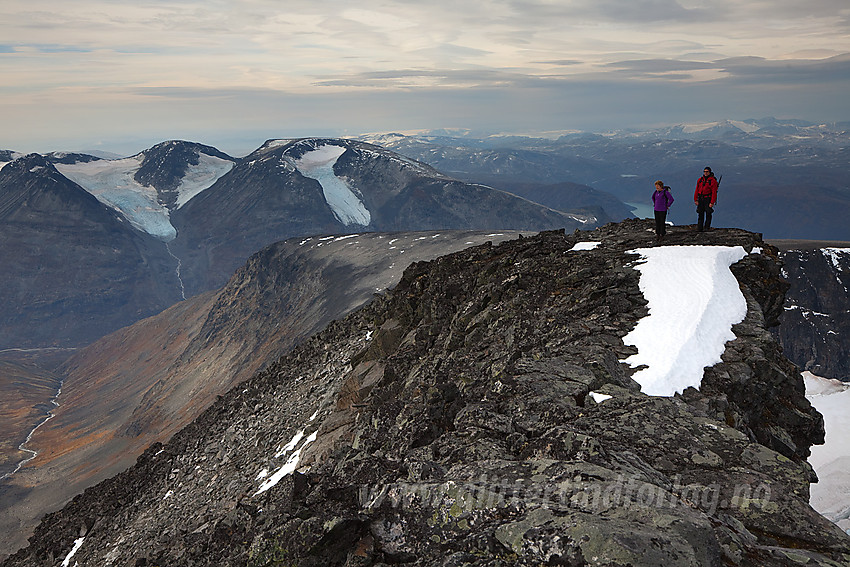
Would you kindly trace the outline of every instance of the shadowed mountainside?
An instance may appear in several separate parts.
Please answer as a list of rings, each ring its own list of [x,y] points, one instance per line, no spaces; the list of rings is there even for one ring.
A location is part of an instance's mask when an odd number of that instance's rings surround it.
[[[202,294],[179,303],[160,314],[113,333],[72,356],[58,371],[65,381],[54,418],[38,429],[27,447],[39,451],[39,456],[0,485],[0,549],[12,549],[22,545],[41,513],[59,508],[66,500],[100,480],[126,469],[150,443],[165,440],[232,386],[258,371],[322,327],[397,283],[406,265],[486,241],[498,242],[518,235],[514,232],[446,231],[439,232],[383,233],[305,238],[277,243],[253,255],[222,290]]]
[[[781,251],[781,257],[784,263],[783,274],[791,284],[786,300],[784,320],[777,332],[786,355],[802,369],[823,377],[850,381],[850,337],[846,331],[850,325],[850,242],[793,240],[774,242]]]

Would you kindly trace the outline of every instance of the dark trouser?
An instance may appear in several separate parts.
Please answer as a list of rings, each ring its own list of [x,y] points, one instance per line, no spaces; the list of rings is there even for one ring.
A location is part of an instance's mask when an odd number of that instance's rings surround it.
[[[656,235],[662,237],[666,235],[666,221],[667,211],[654,211],[655,217],[655,228]]]
[[[697,208],[698,217],[697,230],[701,231],[710,229],[713,210],[710,204],[710,196],[699,196]]]

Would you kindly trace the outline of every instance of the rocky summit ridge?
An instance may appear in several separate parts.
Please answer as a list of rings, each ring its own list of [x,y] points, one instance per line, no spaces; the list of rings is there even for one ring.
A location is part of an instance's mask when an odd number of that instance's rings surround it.
[[[493,245],[480,245],[432,261],[412,263],[395,289],[331,325],[258,374],[234,388],[167,443],[152,445],[129,470],[76,496],[63,510],[46,516],[27,546],[2,565],[71,565],[475,565],[668,565],[847,565],[850,561],[850,538],[807,505],[809,484],[815,477],[806,462],[810,446],[823,440],[823,420],[805,398],[800,371],[784,357],[768,327],[779,320],[787,284],[780,276],[776,250],[754,233],[728,228],[701,234],[674,226],[664,244],[742,246],[749,254],[731,267],[747,303],[747,313],[718,364],[706,369],[701,386],[670,398],[643,395],[623,359],[636,351],[621,340],[648,311],[630,250],[653,245],[650,222],[633,220],[585,232],[554,231]],[[601,242],[593,250],[571,251],[576,242]]]

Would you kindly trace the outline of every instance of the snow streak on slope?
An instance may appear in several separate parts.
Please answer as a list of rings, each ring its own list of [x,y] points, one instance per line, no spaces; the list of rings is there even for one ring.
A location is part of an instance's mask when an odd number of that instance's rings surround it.
[[[325,199],[337,219],[346,226],[355,225],[367,226],[371,221],[371,214],[353,190],[349,187],[345,181],[335,175],[333,168],[338,158],[346,151],[345,147],[330,145],[323,145],[299,157],[295,164],[300,173],[306,177],[317,180],[321,185]]]
[[[137,229],[167,241],[173,240],[176,236],[176,230],[171,224],[167,208],[158,202],[158,195],[155,188],[144,186],[133,179],[141,164],[144,157],[140,155],[119,160],[98,160],[86,163],[66,164],[56,164],[56,168],[64,175],[85,189],[103,203],[117,210]]]
[[[190,165],[181,183],[176,190],[178,194],[177,203],[178,209],[184,205],[195,196],[212,186],[215,182],[233,168],[234,163],[228,160],[202,153],[198,153],[199,165]]]
[[[816,471],[819,481],[810,486],[810,503],[814,509],[846,530],[850,529],[850,459],[850,438],[847,433],[850,428],[850,385],[836,380],[819,377],[808,372],[803,372],[807,397],[812,404],[824,417],[826,435],[824,444],[811,446],[811,455],[808,460]]]
[[[286,445],[278,450],[274,456],[274,459],[286,458],[284,464],[277,469],[277,471],[269,476],[269,469],[263,469],[258,475],[257,480],[264,480],[261,486],[253,495],[256,496],[264,492],[277,485],[280,480],[297,470],[302,451],[317,439],[317,431],[315,431],[305,438],[305,430],[303,429],[298,431]],[[318,410],[309,418],[308,423],[314,421],[318,414]]]
[[[636,268],[641,274],[639,286],[648,303],[649,315],[639,321],[636,327],[623,338],[624,343],[638,347],[638,353],[624,360],[633,367],[647,365],[633,375],[645,394],[663,396],[671,396],[691,386],[700,388],[704,368],[720,362],[726,342],[736,337],[730,328],[744,319],[747,311],[746,301],[729,267],[748,254],[742,247],[704,246],[667,246],[629,251],[642,256]]]

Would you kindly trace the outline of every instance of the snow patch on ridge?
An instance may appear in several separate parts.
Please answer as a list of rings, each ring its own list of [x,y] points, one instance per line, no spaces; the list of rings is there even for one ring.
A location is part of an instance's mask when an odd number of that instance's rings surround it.
[[[303,176],[317,180],[321,185],[325,199],[337,219],[346,226],[354,225],[367,226],[371,221],[371,214],[355,192],[348,185],[345,180],[337,177],[332,169],[339,157],[346,151],[345,147],[325,144],[303,155],[295,162],[295,166]]]
[[[751,133],[755,132],[761,128],[759,125],[753,124],[741,121],[731,120],[728,122],[745,133]]]
[[[601,243],[597,241],[587,241],[583,242],[577,242],[569,251],[579,251],[592,250],[598,246]]]
[[[686,124],[682,125],[682,131],[685,133],[696,133],[700,132],[719,126],[721,122],[707,122],[709,123],[690,124]]]
[[[628,251],[641,257],[635,268],[641,273],[639,286],[648,303],[649,315],[640,320],[635,328],[623,338],[624,344],[638,347],[638,353],[623,360],[633,367],[646,366],[633,375],[645,394],[660,396],[672,396],[690,387],[700,388],[704,368],[719,363],[727,341],[736,339],[731,327],[742,321],[747,313],[746,301],[729,267],[747,255],[743,247],[707,246],[668,246]]]

